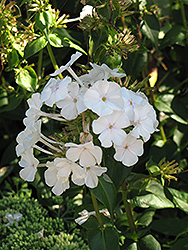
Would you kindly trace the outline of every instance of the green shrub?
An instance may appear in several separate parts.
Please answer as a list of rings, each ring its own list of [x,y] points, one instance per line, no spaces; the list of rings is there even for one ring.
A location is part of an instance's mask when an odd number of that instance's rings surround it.
[[[0,239],[1,243],[0,246],[0,250],[12,249],[17,250],[35,249],[34,250],[41,249],[39,250],[46,249],[64,249],[68,250],[75,249],[89,249],[82,239],[78,234],[80,230],[75,229],[71,235],[66,232],[64,225],[63,219],[59,218],[55,218],[49,217],[47,210],[41,206],[37,200],[31,199],[25,199],[18,197],[5,197],[0,200]],[[13,215],[18,212],[22,214],[22,218],[18,222],[18,226],[16,222],[5,227],[8,221],[5,217],[7,212]],[[40,236],[36,233],[42,231]]]

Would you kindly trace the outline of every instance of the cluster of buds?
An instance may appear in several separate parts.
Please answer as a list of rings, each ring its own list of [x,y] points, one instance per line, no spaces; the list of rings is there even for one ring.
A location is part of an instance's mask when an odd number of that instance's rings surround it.
[[[54,194],[59,195],[69,188],[70,175],[73,183],[80,186],[85,185],[90,188],[95,188],[98,184],[98,177],[108,170],[107,166],[101,166],[102,158],[102,147],[107,148],[114,147],[115,151],[114,159],[121,162],[128,167],[134,165],[138,160],[138,156],[143,155],[143,143],[149,140],[151,134],[157,130],[158,123],[154,109],[149,103],[147,97],[141,92],[133,92],[110,79],[126,77],[124,73],[118,73],[118,69],[111,70],[107,65],[103,64],[101,66],[91,63],[92,68],[89,73],[78,77],[71,67],[74,62],[82,55],[79,51],[71,56],[71,60],[64,66],[62,66],[52,74],[50,79],[43,89],[41,93],[34,93],[28,101],[29,108],[26,112],[26,118],[22,121],[26,127],[25,130],[18,134],[16,150],[17,156],[21,156],[19,163],[22,168],[20,175],[24,180],[33,181],[38,167],[48,167],[44,174],[46,184],[51,187]],[[80,144],[69,142],[64,144],[58,141],[49,138],[41,133],[42,120],[41,117],[46,117],[60,121],[68,121],[76,119],[79,115],[83,114],[87,109],[94,113],[96,118],[92,122],[90,132],[90,127],[84,123],[83,130],[80,135]],[[53,157],[53,161],[48,161],[42,165],[35,156],[36,149]],[[44,105],[57,108],[57,113],[47,113],[41,110]],[[93,144],[93,135],[98,135],[98,139],[100,143],[101,147]],[[61,79],[57,76],[66,70],[71,75]],[[46,147],[41,146],[42,143]]]

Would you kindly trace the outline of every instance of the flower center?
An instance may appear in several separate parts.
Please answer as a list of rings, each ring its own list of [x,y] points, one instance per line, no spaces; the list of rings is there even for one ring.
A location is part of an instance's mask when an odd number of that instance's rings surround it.
[[[86,171],[90,170],[90,167],[88,167],[87,166]]]
[[[130,101],[130,105],[133,105],[132,101]]]
[[[127,144],[124,148],[125,149],[129,148],[128,147]]]
[[[109,129],[112,129],[113,127],[113,125],[111,125],[110,124]]]
[[[104,101],[105,102],[107,98],[104,96],[103,98],[102,96],[102,101]]]
[[[76,97],[75,99],[74,97],[73,102],[76,103],[77,101]]]

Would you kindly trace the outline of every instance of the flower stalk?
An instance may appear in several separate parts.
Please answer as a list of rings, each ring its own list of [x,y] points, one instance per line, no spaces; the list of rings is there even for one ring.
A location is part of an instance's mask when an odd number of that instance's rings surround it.
[[[131,207],[127,200],[127,187],[126,182],[125,180],[121,187],[122,191],[122,198],[124,205],[128,221],[130,228],[131,233],[134,234],[132,233],[136,232],[136,228],[134,220],[132,214]]]
[[[104,226],[103,225],[102,219],[100,214],[98,205],[96,197],[95,197],[91,191],[90,191],[93,204],[97,219],[99,223],[101,229],[103,229]]]

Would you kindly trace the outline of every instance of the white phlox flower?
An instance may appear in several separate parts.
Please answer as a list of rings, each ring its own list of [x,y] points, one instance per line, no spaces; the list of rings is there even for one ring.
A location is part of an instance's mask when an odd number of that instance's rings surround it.
[[[85,170],[85,174],[84,183],[87,187],[92,188],[93,188],[97,187],[98,183],[98,177],[100,176],[107,171],[107,168],[105,167],[95,166],[92,166],[84,168]]]
[[[94,146],[93,141],[92,143],[91,141],[84,144],[80,144],[78,145],[74,143],[67,143],[66,142],[65,147],[71,147],[67,150],[66,155],[66,157],[70,160],[74,162],[78,161],[79,159],[79,164],[82,166],[86,167],[95,165],[96,164],[100,164],[102,159],[102,150],[100,147],[96,146]]]
[[[43,103],[44,101],[46,105],[52,107],[54,103],[55,103],[65,98],[67,94],[67,85],[73,80],[69,77],[67,76],[63,79],[58,79],[60,78],[54,79],[56,78],[50,78],[50,79],[46,85],[41,93],[41,99]]]
[[[90,88],[89,88],[85,94],[84,98],[84,102],[87,108],[91,109],[94,112],[100,116],[108,115],[112,113],[115,110],[122,110],[124,106],[124,104],[123,100],[121,96],[121,89],[119,85],[117,83],[113,82],[99,80]]]
[[[144,105],[147,101],[147,100],[138,94],[130,90],[125,88],[126,87],[122,87],[121,90],[122,97],[124,101],[124,110],[126,113],[131,123],[135,122],[134,121],[135,114],[134,109],[137,107]]]
[[[33,180],[34,182],[35,175],[37,171],[37,167],[39,164],[39,163],[38,159],[35,158],[33,154],[33,149],[31,149],[26,151],[24,152],[26,153],[22,154],[21,159],[18,164],[23,168],[19,173],[20,177],[26,181],[32,182]]]
[[[67,70],[72,76],[80,85],[81,86],[83,87],[83,83],[81,82],[79,78],[72,69],[71,66],[76,60],[78,60],[79,57],[82,56],[82,53],[81,53],[77,51],[76,53],[72,55],[70,61],[64,66],[62,66],[53,73],[49,75],[54,76],[56,76],[60,74],[64,71]]]
[[[83,101],[83,94],[79,87],[78,83],[74,82],[72,82],[68,85],[67,90],[68,88],[68,93],[66,97],[63,100],[59,101],[56,103],[59,108],[61,108],[61,114],[65,119],[70,120],[74,119],[81,113],[87,109]]]
[[[72,172],[71,180],[77,185],[82,185],[84,184],[84,180],[85,174],[84,169],[77,164],[65,158],[54,158],[56,159],[52,162],[47,162],[46,166],[49,168],[45,171],[45,181],[48,186],[54,186],[51,191],[55,194],[58,195],[62,194],[65,190],[69,188],[69,177]]]
[[[41,120],[37,120],[39,121],[31,123],[25,128],[25,130],[19,133],[16,139],[16,140],[18,144],[16,147],[16,151],[17,155],[18,156],[22,155],[24,152],[32,147],[39,141],[41,136],[40,137],[41,131]]]
[[[40,93],[35,93],[33,94],[32,94],[31,98],[27,100],[29,108],[26,112],[26,115],[27,117],[23,119],[23,122],[25,126],[27,126],[32,122],[34,122],[38,120],[38,119],[42,114],[41,108],[42,106],[41,96]]]
[[[49,162],[49,160],[46,164],[47,169],[44,174],[46,184],[50,187],[54,187],[52,189],[52,191],[54,194],[59,196],[60,195],[67,189],[70,187],[69,184],[69,177],[70,176],[62,177],[57,174],[59,170],[59,168],[53,163],[55,162]]]
[[[141,136],[145,142],[149,140],[151,134],[157,130],[158,121],[156,119],[156,114],[154,110],[151,105],[147,102],[145,105],[138,107],[137,106],[134,110],[135,112],[134,127],[131,133],[134,137],[138,138]]]
[[[94,10],[93,6],[89,5],[85,5],[82,9],[82,11],[80,13],[80,20],[84,18],[89,15],[92,16],[93,14],[94,11],[95,13],[95,8]]]
[[[114,156],[115,160],[120,161],[126,166],[129,166],[127,167],[134,165],[138,160],[138,156],[141,156],[143,153],[143,141],[134,137],[130,134],[128,134],[126,138],[120,146],[114,145],[116,152]]]
[[[81,225],[88,220],[91,215],[92,215],[96,216],[96,212],[94,211],[89,212],[85,209],[77,214],[81,215],[79,216],[81,217],[76,218],[75,221],[77,224]],[[110,214],[107,209],[103,209],[99,210],[99,213],[102,213],[106,216],[110,218]]]
[[[7,212],[5,215],[5,218],[9,221],[6,225],[5,223],[5,227],[9,226],[9,225],[14,223],[15,221],[17,226],[18,226],[18,221],[22,218],[22,214],[21,213],[17,213],[13,214],[13,215]]]
[[[93,132],[96,134],[100,134],[98,138],[100,141],[102,146],[107,148],[112,146],[112,142],[117,145],[121,145],[127,135],[125,131],[122,129],[128,127],[130,124],[129,120],[125,112],[119,111],[114,111],[112,114],[105,116],[100,117],[96,120],[93,121],[92,126]]]

